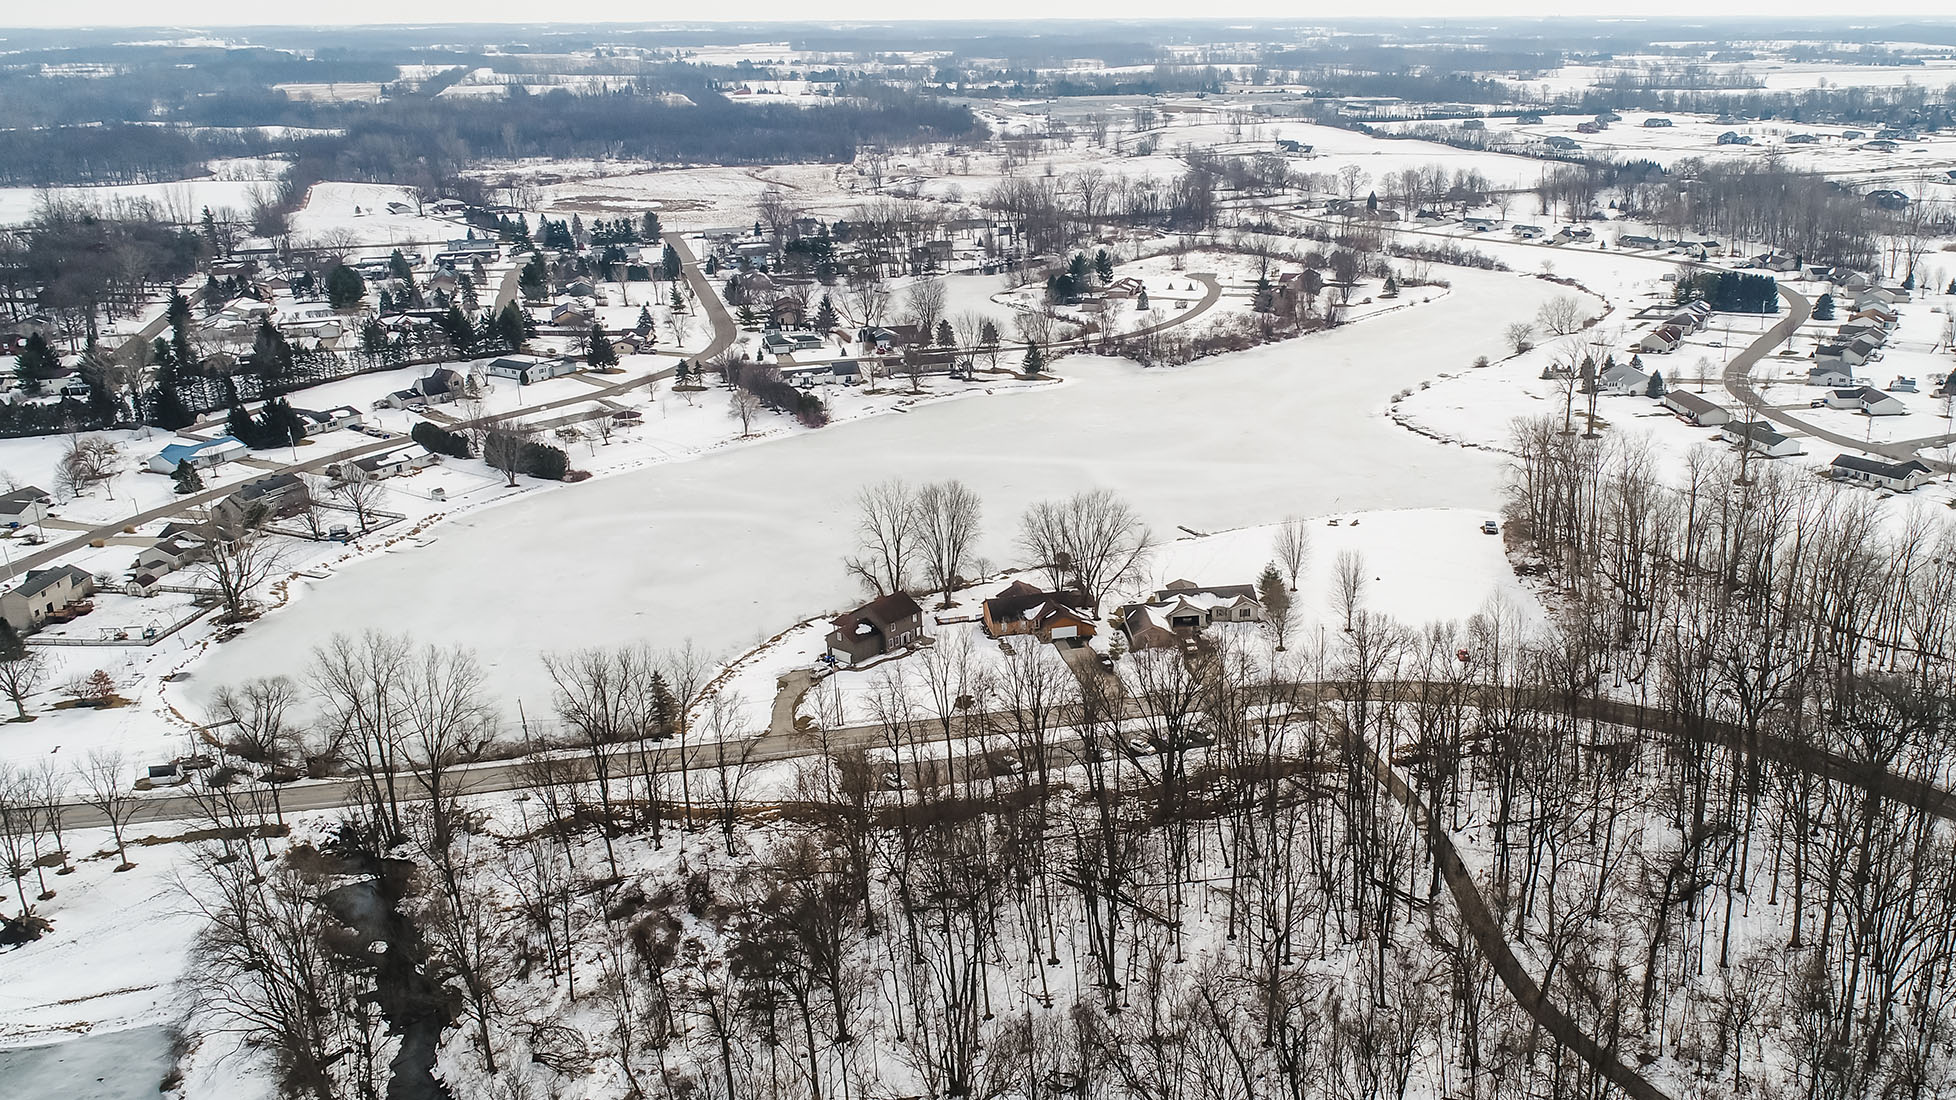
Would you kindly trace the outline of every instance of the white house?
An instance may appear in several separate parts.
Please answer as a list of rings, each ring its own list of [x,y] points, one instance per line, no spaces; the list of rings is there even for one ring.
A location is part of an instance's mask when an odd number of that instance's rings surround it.
[[[221,436],[209,441],[172,444],[165,447],[147,463],[148,470],[172,475],[180,462],[189,461],[194,468],[210,469],[246,454],[249,450],[244,443],[230,436]]]
[[[1841,454],[1830,463],[1830,475],[1838,480],[1853,481],[1879,486],[1897,492],[1907,492],[1934,479],[1927,465],[1915,460],[1897,464],[1854,455]]]
[[[1851,385],[1853,380],[1851,373],[1837,356],[1830,358],[1816,356],[1820,364],[1808,369],[1807,384],[1828,387],[1843,387]]]
[[[549,379],[572,373],[579,369],[574,361],[563,358],[547,358],[532,356],[511,355],[497,358],[486,364],[482,370],[487,375],[515,380],[520,386]]]
[[[1642,353],[1668,353],[1680,345],[1685,337],[1683,331],[1675,325],[1667,324],[1659,327],[1642,338],[1638,346],[1638,351]]]
[[[1658,399],[1658,403],[1692,424],[1702,427],[1715,427],[1723,425],[1731,419],[1730,413],[1724,408],[1693,393],[1672,389]]]
[[[1831,390],[1824,400],[1827,407],[1837,409],[1851,409],[1861,411],[1871,416],[1886,416],[1903,415],[1907,413],[1906,405],[1894,397],[1870,386]]]
[[[1721,429],[1721,435],[1726,441],[1769,457],[1785,457],[1802,453],[1798,441],[1778,433],[1770,424],[1762,421],[1728,421]]]
[[[46,491],[34,486],[27,486],[0,494],[0,527],[16,528],[39,523],[47,517],[52,498]]]
[[[1629,395],[1640,395],[1647,392],[1651,375],[1627,364],[1617,363],[1606,367],[1599,375],[1596,383],[1600,392]]]

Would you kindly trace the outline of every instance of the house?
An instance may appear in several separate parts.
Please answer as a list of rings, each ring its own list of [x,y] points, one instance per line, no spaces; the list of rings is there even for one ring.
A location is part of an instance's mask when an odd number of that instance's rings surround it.
[[[1646,128],[1671,128],[1674,124],[1672,120],[1664,117],[1653,116],[1645,119],[1642,125]]]
[[[1175,627],[1194,626],[1200,629],[1218,622],[1261,622],[1262,608],[1253,585],[1202,586],[1184,579],[1170,581],[1165,588],[1154,593],[1154,604],[1176,608],[1170,619]]]
[[[1310,147],[1296,140],[1279,138],[1275,143],[1277,151],[1281,153],[1294,154],[1300,154],[1309,151]]]
[[[1469,229],[1475,232],[1488,232],[1498,228],[1499,222],[1495,219],[1480,217],[1466,217],[1463,224]]]
[[[567,296],[575,298],[596,299],[598,295],[596,286],[587,279],[575,279],[564,285],[563,290]]]
[[[768,309],[768,324],[775,329],[787,329],[798,328],[805,322],[805,308],[801,302],[791,297],[783,297],[776,300]]]
[[[1639,353],[1669,353],[1679,346],[1685,337],[1683,331],[1676,326],[1667,324],[1660,326],[1640,340],[1637,349]]]
[[[1542,124],[1543,120],[1541,115],[1534,113],[1526,113],[1519,115],[1516,119],[1517,125],[1538,125]]]
[[[1798,441],[1778,433],[1770,424],[1762,421],[1729,421],[1721,429],[1721,436],[1730,443],[1769,457],[1785,457],[1801,453]]]
[[[167,445],[147,462],[148,469],[156,473],[174,474],[181,462],[187,461],[196,469],[211,469],[248,453],[248,448],[240,441],[227,435],[208,441]]]
[[[1593,121],[1586,121],[1577,124],[1576,131],[1581,134],[1590,135],[1601,133],[1603,129],[1603,125]]]
[[[1543,227],[1536,225],[1516,225],[1511,228],[1511,233],[1516,237],[1523,240],[1533,240],[1541,238],[1544,234]]]
[[[324,411],[294,408],[294,413],[305,423],[307,436],[361,426],[363,422],[362,413],[350,406],[340,406]]]
[[[1877,140],[1867,142],[1860,147],[1865,150],[1885,152],[1897,152],[1899,147],[1895,142],[1888,140]]]
[[[1831,349],[1823,348],[1816,353],[1817,365],[1808,370],[1807,384],[1830,387],[1841,387],[1851,385],[1853,376],[1837,354],[1831,360],[1823,354]]]
[[[417,408],[433,404],[443,404],[453,402],[463,395],[467,386],[462,376],[449,368],[439,367],[428,375],[418,380],[408,389],[392,393],[382,400],[381,405],[397,409]]]
[[[1651,375],[1628,364],[1615,363],[1606,367],[1597,377],[1596,384],[1600,392],[1628,395],[1640,395],[1648,391]]]
[[[1579,143],[1572,139],[1562,135],[1551,135],[1543,139],[1543,144],[1551,149],[1561,151],[1575,151],[1581,148]]]
[[[1897,325],[1899,320],[1898,314],[1889,309],[1877,306],[1872,306],[1868,308],[1857,310],[1849,319],[1850,323],[1857,322],[1872,322],[1878,325],[1883,329],[1891,329]]]
[[[180,531],[168,535],[155,544],[140,551],[133,562],[132,573],[136,576],[162,577],[200,559],[206,554],[206,540],[188,531]]]
[[[1654,249],[1662,246],[1662,242],[1656,238],[1644,235],[1624,234],[1618,238],[1618,247],[1628,249]]]
[[[1882,391],[1869,386],[1831,390],[1823,400],[1828,408],[1858,410],[1870,416],[1882,416],[1905,415],[1908,411],[1905,404]]]
[[[1855,295],[1854,308],[1856,312],[1872,308],[1891,309],[1903,299],[1905,293],[1885,287],[1870,285],[1859,290]]]
[[[1880,209],[1891,211],[1905,211],[1911,202],[1907,194],[1899,190],[1885,188],[1870,191],[1864,197],[1867,203]]]
[[[833,620],[832,629],[826,639],[829,657],[839,662],[854,664],[912,643],[921,635],[922,609],[910,595],[898,592],[880,597]]]
[[[1153,649],[1174,648],[1184,645],[1187,638],[1172,627],[1160,609],[1146,603],[1128,607],[1120,620],[1130,651],[1139,652]]]
[[[469,204],[453,198],[442,198],[436,200],[428,206],[430,210],[436,216],[452,216],[466,213],[469,209]]]
[[[592,312],[582,305],[574,302],[554,304],[549,313],[549,323],[555,326],[573,328],[588,328],[593,322]]]
[[[1791,144],[1814,144],[1820,140],[1816,135],[1804,133],[1800,133],[1787,136],[1784,143]]]
[[[49,617],[61,619],[68,610],[83,601],[95,591],[94,577],[79,566],[69,564],[38,570],[29,570],[17,584],[0,592],[0,616],[21,635],[37,630]]]
[[[1091,638],[1095,631],[1092,616],[1085,611],[1093,602],[1082,593],[1070,591],[1047,591],[1024,581],[1016,581],[981,604],[981,619],[988,635],[995,638],[1013,635],[1033,635],[1044,641]]]
[[[241,527],[274,518],[286,518],[305,510],[311,502],[310,494],[304,481],[294,474],[280,473],[248,482],[212,507],[212,516],[219,524],[232,527]]]
[[[1752,138],[1746,135],[1742,135],[1734,131],[1726,131],[1718,136],[1716,143],[1721,146],[1732,145],[1752,145]]]
[[[52,498],[46,491],[34,486],[25,486],[0,495],[0,527],[16,528],[38,523],[47,518]]]
[[[1917,380],[1911,377],[1898,375],[1891,382],[1890,391],[1901,393],[1914,393],[1918,392]]]
[[[419,470],[436,463],[438,459],[422,447],[409,445],[374,455],[365,456],[325,467],[325,473],[339,481],[379,480]]]
[[[1699,427],[1715,427],[1725,425],[1732,417],[1726,409],[1695,394],[1683,390],[1671,389],[1657,402],[1683,419]]]
[[[1879,486],[1897,492],[1907,492],[1934,479],[1927,465],[1915,460],[1897,464],[1859,456],[1843,454],[1833,459],[1829,469],[1830,476],[1838,480],[1855,481]]]
[[[572,373],[579,369],[574,361],[562,358],[548,358],[535,356],[514,355],[500,357],[489,362],[483,369],[484,373],[491,376],[515,380],[520,385],[526,385]]]

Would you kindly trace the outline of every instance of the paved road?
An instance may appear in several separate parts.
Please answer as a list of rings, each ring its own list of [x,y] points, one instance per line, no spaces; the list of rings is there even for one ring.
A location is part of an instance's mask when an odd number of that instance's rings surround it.
[[[74,537],[50,544],[0,567],[0,581],[8,580],[30,569],[52,564],[88,546],[92,541],[122,534],[124,528],[189,515],[228,496],[236,486],[209,490],[176,499],[169,503],[82,531]],[[690,285],[713,326],[714,338],[698,357],[711,358],[732,345],[738,334],[733,316],[712,289],[683,240],[675,233],[665,237],[678,251]],[[540,413],[614,396],[671,376],[674,368],[666,368],[547,402],[456,424],[465,427],[517,417],[531,417]],[[398,448],[408,441],[403,436],[364,443],[301,462],[277,464],[274,472],[315,473],[329,465]]]
[[[1804,296],[1782,285],[1777,289],[1788,305],[1788,315],[1733,358],[1724,375],[1724,385],[1740,405],[1769,420],[1805,435],[1832,443],[1848,451],[1874,454],[1896,462],[1921,461],[1935,472],[1946,473],[1952,470],[1951,464],[1940,460],[1918,457],[1916,449],[1926,446],[1940,446],[1948,437],[1942,436],[1890,443],[1876,442],[1823,428],[1782,407],[1770,405],[1757,393],[1749,374],[1760,360],[1791,337],[1811,315],[1811,304]]]

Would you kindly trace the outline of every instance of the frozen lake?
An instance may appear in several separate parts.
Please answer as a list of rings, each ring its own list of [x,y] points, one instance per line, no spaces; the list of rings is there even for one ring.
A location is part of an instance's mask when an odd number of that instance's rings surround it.
[[[14,1100],[137,1100],[158,1095],[159,1084],[173,1066],[168,1032],[161,1025],[84,1036],[46,1046],[0,1049],[0,1093]]]
[[[730,449],[468,512],[436,529],[430,547],[378,555],[320,584],[193,667],[188,690],[195,704],[217,686],[253,675],[302,672],[306,650],[333,633],[373,627],[476,648],[512,712],[519,697],[531,717],[548,711],[549,687],[536,655],[545,650],[643,640],[662,647],[691,639],[715,654],[730,654],[809,616],[853,604],[857,596],[840,563],[852,546],[853,496],[862,484],[897,475],[914,482],[957,477],[983,495],[986,557],[1008,564],[1018,515],[1032,501],[1105,485],[1130,499],[1165,540],[1181,526],[1207,531],[1346,510],[1448,506],[1493,508],[1502,476],[1501,456],[1441,445],[1396,426],[1384,414],[1391,395],[1439,373],[1467,368],[1476,355],[1503,355],[1500,329],[1562,289],[1532,278],[1448,269],[1457,281],[1451,294],[1339,330],[1174,369],[1143,370],[1129,363],[1073,356],[1059,366],[1072,384],[1016,396],[960,400]]]

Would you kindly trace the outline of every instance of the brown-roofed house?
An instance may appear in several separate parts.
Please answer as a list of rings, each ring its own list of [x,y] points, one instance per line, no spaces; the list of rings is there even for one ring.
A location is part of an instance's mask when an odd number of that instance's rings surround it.
[[[982,620],[988,635],[995,638],[1010,635],[1033,635],[1044,641],[1091,638],[1095,631],[1091,616],[1081,609],[1092,604],[1082,593],[1046,591],[1024,581],[1016,581],[982,604]]]
[[[852,664],[886,653],[915,641],[921,634],[922,609],[910,595],[898,592],[883,596],[834,619],[827,639],[828,653],[839,661]]]

